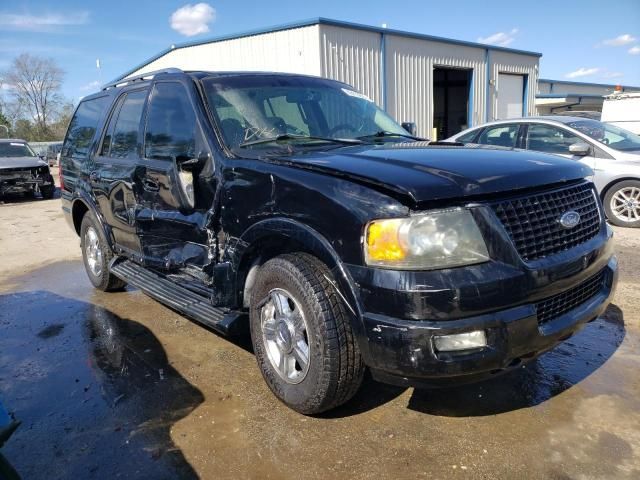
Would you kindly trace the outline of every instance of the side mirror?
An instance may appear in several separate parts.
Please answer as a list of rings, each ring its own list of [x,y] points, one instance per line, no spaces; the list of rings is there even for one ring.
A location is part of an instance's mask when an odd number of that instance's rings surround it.
[[[406,130],[410,135],[415,136],[416,136],[417,131],[417,127],[415,123],[413,122],[402,122],[401,124],[402,128]]]
[[[585,143],[580,142],[570,145],[569,150],[570,153],[577,156],[585,156],[589,155],[590,151],[591,150],[589,145]]]

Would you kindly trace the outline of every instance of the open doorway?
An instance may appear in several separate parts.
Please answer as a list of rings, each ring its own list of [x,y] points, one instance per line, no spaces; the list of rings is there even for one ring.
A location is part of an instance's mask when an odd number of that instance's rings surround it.
[[[472,70],[436,67],[434,71],[434,81],[433,85],[434,97],[434,126],[437,131],[437,140],[443,140],[469,127],[469,102]]]

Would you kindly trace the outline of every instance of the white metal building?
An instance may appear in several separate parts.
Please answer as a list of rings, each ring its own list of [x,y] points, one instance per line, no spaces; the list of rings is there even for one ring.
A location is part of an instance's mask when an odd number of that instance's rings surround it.
[[[539,59],[542,54],[326,19],[317,19],[197,42],[178,45],[164,51],[119,78],[123,78],[175,66],[184,70],[243,71],[270,71],[309,74],[344,81],[368,96],[399,121],[414,121],[417,125],[419,135],[431,138],[445,138],[465,128],[487,121],[536,114],[535,101]]]
[[[594,111],[601,111],[604,99],[604,96],[612,94],[617,89],[623,92],[640,92],[640,88],[620,85],[576,82],[552,80],[546,79],[539,79],[538,84],[538,91],[536,95],[536,107],[538,115],[547,115],[556,112],[571,110]]]

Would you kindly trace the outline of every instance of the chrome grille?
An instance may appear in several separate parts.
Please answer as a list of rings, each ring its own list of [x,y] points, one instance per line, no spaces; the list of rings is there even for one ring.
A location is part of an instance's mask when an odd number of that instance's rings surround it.
[[[602,271],[586,280],[577,286],[571,289],[542,301],[536,304],[538,323],[543,324],[549,322],[586,302],[600,292],[603,286],[605,277],[605,270]]]
[[[502,201],[492,204],[493,209],[508,233],[522,258],[526,261],[538,259],[570,249],[591,239],[598,233],[600,226],[600,213],[594,191],[589,181],[578,185]],[[580,222],[576,227],[569,229],[561,227],[559,220],[564,213],[571,210],[580,213]]]

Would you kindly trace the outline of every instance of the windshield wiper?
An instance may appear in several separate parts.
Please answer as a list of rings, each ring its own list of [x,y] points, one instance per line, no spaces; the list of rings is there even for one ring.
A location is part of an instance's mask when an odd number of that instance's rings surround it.
[[[343,139],[318,136],[295,135],[287,134],[282,134],[277,136],[273,137],[244,142],[238,145],[241,148],[264,144],[278,142],[303,141],[322,141],[330,143],[337,143],[347,145],[356,145],[364,143],[358,139]]]
[[[375,133],[357,137],[357,139],[361,140],[370,139],[381,139],[393,137],[397,137],[406,138],[418,141],[424,141],[425,139],[420,137],[414,136],[409,134],[397,133],[386,131],[379,131]]]

